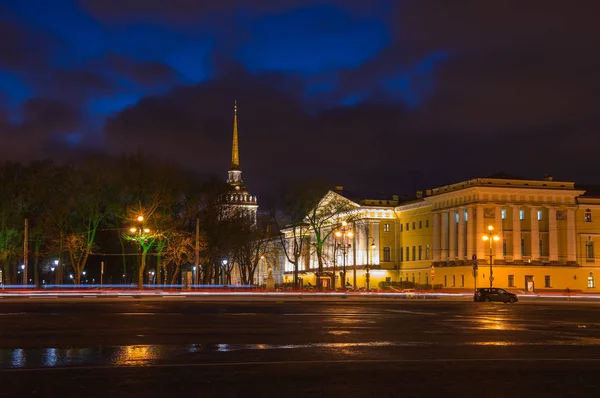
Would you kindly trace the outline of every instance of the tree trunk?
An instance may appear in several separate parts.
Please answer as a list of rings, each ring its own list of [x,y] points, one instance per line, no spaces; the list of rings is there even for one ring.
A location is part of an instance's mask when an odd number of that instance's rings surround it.
[[[144,273],[146,266],[147,252],[148,254],[149,247],[147,248],[143,248],[141,256],[141,261],[139,269],[138,278],[138,288],[142,289],[143,287],[144,277]]]
[[[40,240],[36,240],[34,244],[34,283],[37,289],[38,288],[40,287],[39,278],[39,250],[41,245],[41,241]]]
[[[171,281],[171,285],[175,285],[177,280],[177,278],[179,274],[181,265],[180,264],[176,264],[176,267],[173,274]]]

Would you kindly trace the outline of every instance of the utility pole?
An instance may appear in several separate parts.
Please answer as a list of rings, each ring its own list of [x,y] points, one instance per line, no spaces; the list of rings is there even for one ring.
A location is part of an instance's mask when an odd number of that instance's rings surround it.
[[[27,218],[25,218],[24,223],[24,259],[23,280],[23,284],[26,285],[28,284],[28,231],[28,227],[29,227]]]
[[[101,264],[101,268],[100,283],[100,289],[102,289],[103,281],[104,267],[104,263],[102,260]]]
[[[196,218],[196,226],[195,247],[195,265],[196,269],[195,278],[195,284],[198,285],[199,283],[199,253],[200,247],[199,243],[200,231],[200,222],[199,218]]]

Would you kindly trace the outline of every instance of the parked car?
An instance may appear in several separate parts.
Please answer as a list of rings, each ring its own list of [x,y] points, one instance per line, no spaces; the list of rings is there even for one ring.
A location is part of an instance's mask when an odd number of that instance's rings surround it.
[[[474,295],[474,301],[478,302],[480,301],[489,302],[493,302],[514,303],[518,301],[518,297],[514,294],[500,288],[478,288]]]

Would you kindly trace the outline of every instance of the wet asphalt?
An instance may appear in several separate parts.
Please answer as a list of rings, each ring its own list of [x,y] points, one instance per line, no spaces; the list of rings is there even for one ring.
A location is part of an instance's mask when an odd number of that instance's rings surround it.
[[[474,303],[467,300],[305,301],[272,300],[251,302],[154,299],[114,299],[44,300],[0,300],[0,397],[52,397],[56,396],[115,397],[167,397],[185,394],[193,396],[282,396],[286,397],[327,396],[427,396],[544,397],[585,395],[596,396],[600,393],[600,306],[597,302],[521,302],[514,305],[493,303]]]

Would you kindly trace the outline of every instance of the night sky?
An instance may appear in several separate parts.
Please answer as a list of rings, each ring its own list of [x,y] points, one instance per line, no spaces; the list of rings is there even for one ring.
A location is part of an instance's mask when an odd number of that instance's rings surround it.
[[[230,157],[233,100],[239,100],[240,157],[244,180],[254,194],[267,195],[285,181],[324,179],[356,192],[410,193],[420,187],[431,187],[501,172],[537,179],[548,173],[558,178],[586,183],[600,183],[600,33],[596,0],[565,1],[561,0],[384,0],[1,0],[0,5],[0,158],[4,160],[65,159],[94,151],[116,154],[141,150],[159,157],[175,159],[185,166],[226,178]]]

